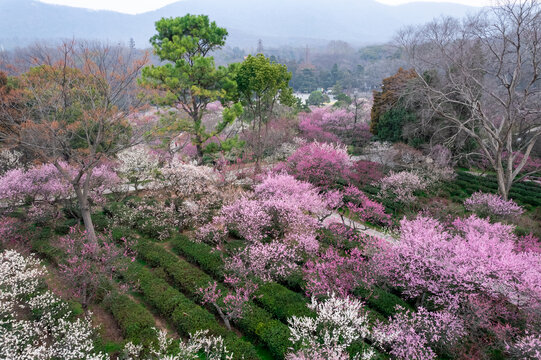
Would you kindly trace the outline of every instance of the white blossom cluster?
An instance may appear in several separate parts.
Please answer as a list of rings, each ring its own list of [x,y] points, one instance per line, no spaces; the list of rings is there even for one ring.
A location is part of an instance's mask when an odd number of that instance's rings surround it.
[[[119,163],[118,172],[132,184],[137,188],[139,185],[143,185],[155,179],[160,164],[157,156],[153,155],[145,145],[141,144],[123,151],[118,154]]]
[[[150,350],[150,355],[146,356],[142,355],[143,347],[140,345],[135,345],[130,342],[124,347],[124,360],[196,360],[201,359],[199,355],[204,354],[204,359],[211,360],[233,360],[233,354],[227,350],[222,337],[208,336],[208,330],[200,330],[190,336],[188,341],[179,343],[179,347],[174,355],[169,353],[174,339],[168,338],[165,331],[161,330],[158,333],[158,342],[157,346]]]
[[[10,170],[14,169],[20,166],[20,160],[23,154],[17,151],[3,150],[0,153],[0,175],[2,175],[6,172]]]
[[[85,317],[74,321],[68,320],[72,315],[64,302],[49,291],[40,293],[40,288],[46,272],[37,260],[31,256],[24,257],[16,251],[6,250],[0,256],[0,358],[8,360],[36,360],[55,359],[74,360],[78,359],[95,360],[107,360],[109,356],[95,353],[92,339],[94,332],[89,315]]]
[[[364,310],[361,302],[356,299],[340,298],[332,294],[327,300],[320,302],[313,298],[308,307],[316,312],[317,318],[292,316],[288,321],[291,334],[290,339],[299,351],[287,355],[287,360],[310,359],[348,359],[347,349],[353,342],[369,337],[369,326],[367,314]],[[374,354],[373,349],[368,349],[361,354],[357,354],[354,359],[370,360]]]

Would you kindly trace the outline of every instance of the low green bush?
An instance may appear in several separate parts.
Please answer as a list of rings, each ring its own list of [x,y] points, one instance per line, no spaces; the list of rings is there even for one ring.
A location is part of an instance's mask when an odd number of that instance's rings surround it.
[[[154,243],[144,240],[140,240],[138,247],[138,256],[151,266],[160,267],[164,270],[172,283],[193,299],[201,300],[201,296],[197,291],[198,288],[205,287],[214,279],[198,268],[184,260],[179,258],[158,245]],[[242,319],[235,321],[236,326],[253,339],[263,342],[276,357],[283,358],[289,345],[289,330],[287,326],[281,322],[273,319],[271,315],[265,310],[250,303]],[[223,291],[228,290],[220,283],[219,288]],[[252,318],[254,313],[257,318]],[[255,322],[256,326],[252,326]]]
[[[110,311],[122,332],[125,339],[136,344],[141,344],[145,346],[155,343],[157,339],[154,319],[151,313],[142,305],[136,302],[126,295],[117,293],[113,293],[104,300],[105,307]]]
[[[411,309],[410,305],[399,297],[382,289],[378,287],[373,287],[372,289],[368,289],[363,287],[357,287],[354,291],[354,295],[362,298],[367,302],[368,307],[380,313],[386,317],[393,315],[396,312],[395,309],[398,304],[406,309]]]
[[[208,329],[210,334],[223,337],[227,348],[235,354],[235,359],[257,359],[257,354],[253,345],[239,338],[233,333],[220,326],[213,315],[189,299],[177,290],[172,287],[164,280],[158,277],[145,267],[138,263],[132,263],[129,267],[125,274],[127,281],[139,282],[140,290],[146,302],[153,306],[163,316],[171,320],[179,333],[186,336],[199,330],[203,330]]]

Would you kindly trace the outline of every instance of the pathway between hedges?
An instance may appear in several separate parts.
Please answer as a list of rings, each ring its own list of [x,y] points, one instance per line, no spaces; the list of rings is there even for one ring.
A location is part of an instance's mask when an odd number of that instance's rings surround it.
[[[396,242],[396,239],[389,235],[381,232],[377,230],[370,228],[363,224],[355,221],[347,217],[342,217],[338,212],[334,212],[324,220],[324,224],[326,225],[332,222],[338,222],[342,223],[342,220],[345,224],[345,225],[357,230],[370,236],[381,238],[386,240],[390,242]]]

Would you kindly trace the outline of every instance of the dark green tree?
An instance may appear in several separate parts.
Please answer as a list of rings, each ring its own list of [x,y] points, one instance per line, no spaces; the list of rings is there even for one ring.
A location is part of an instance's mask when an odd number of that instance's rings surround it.
[[[150,40],[156,54],[163,61],[167,61],[165,65],[147,67],[143,69],[141,83],[162,91],[157,99],[158,105],[180,107],[189,117],[189,126],[187,130],[192,134],[192,140],[197,149],[199,160],[203,157],[204,143],[211,137],[217,135],[241,113],[241,105],[227,107],[224,111],[223,120],[209,133],[201,122],[209,103],[219,100],[227,106],[236,95],[236,88],[231,68],[216,67],[213,57],[209,53],[222,47],[228,34],[226,29],[218,27],[215,22],[210,22],[208,16],[189,14],[183,17],[171,18],[163,18],[155,23],[157,32]],[[182,121],[187,119],[177,119]]]
[[[240,65],[237,70],[235,78],[237,85],[238,99],[244,108],[244,119],[248,121],[255,136],[253,146],[257,165],[262,157],[263,143],[263,131],[268,131],[268,125],[275,114],[275,107],[277,103],[288,106],[295,106],[295,99],[292,88],[289,85],[291,74],[285,65],[272,62],[262,54],[254,56],[249,55]]]
[[[306,101],[308,105],[319,106],[328,101],[329,101],[329,97],[321,92],[322,91],[313,91],[310,95]]]

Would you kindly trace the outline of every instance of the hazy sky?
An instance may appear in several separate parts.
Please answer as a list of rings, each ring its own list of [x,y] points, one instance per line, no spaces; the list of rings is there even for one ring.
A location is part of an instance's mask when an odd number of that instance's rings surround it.
[[[39,0],[42,2],[48,3],[74,6],[95,9],[105,9],[134,14],[157,9],[171,3],[177,2],[179,0]],[[445,2],[452,2],[475,6],[481,6],[490,4],[491,0],[414,0],[417,1]],[[394,5],[410,2],[414,2],[411,0],[376,0],[382,3]],[[364,1],[362,0],[353,0],[356,1]]]

